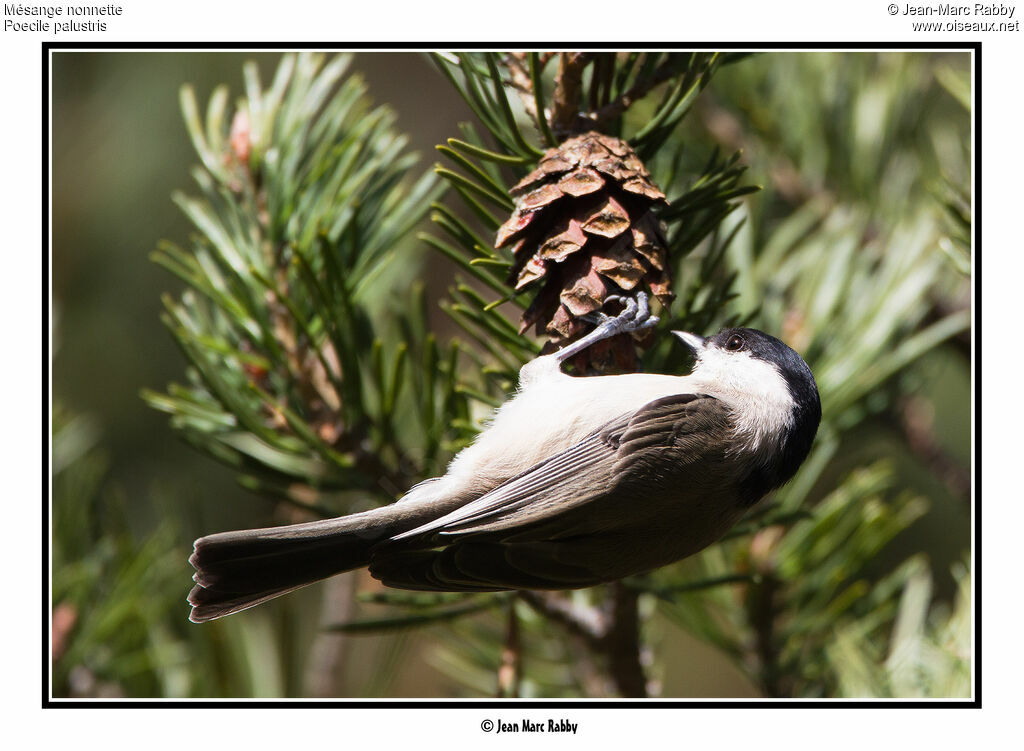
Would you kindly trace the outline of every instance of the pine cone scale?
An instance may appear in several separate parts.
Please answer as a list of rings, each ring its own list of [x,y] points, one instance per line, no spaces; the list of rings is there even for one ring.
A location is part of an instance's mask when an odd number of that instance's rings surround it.
[[[558,154],[549,157],[545,157],[536,169],[511,188],[510,194],[514,197],[526,192],[533,186],[541,181],[550,174],[560,174],[574,168],[575,164],[568,161]]]
[[[581,249],[587,240],[580,222],[574,218],[568,220],[568,228],[563,231],[544,240],[537,253],[540,258],[558,262],[562,261],[571,254]]]
[[[644,197],[652,201],[665,201],[665,194],[654,186],[649,181],[638,178],[633,178],[625,181],[622,185],[622,188],[627,191]]]
[[[655,269],[663,272],[666,268],[666,250],[665,245],[659,237],[659,232],[656,219],[649,213],[639,219],[632,228],[633,246],[637,253],[644,257]]]
[[[599,191],[605,186],[606,182],[597,171],[585,167],[570,173],[561,178],[558,183],[558,187],[566,194],[576,197],[581,197]]]
[[[631,242],[631,238],[623,237],[608,248],[604,253],[593,255],[593,266],[600,274],[613,281],[626,291],[632,290],[644,277],[647,271],[635,255]]]
[[[607,294],[607,288],[597,270],[589,266],[580,274],[572,285],[561,292],[560,301],[573,316],[578,318],[600,309]]]
[[[628,213],[623,206],[610,196],[606,196],[605,201],[584,219],[582,226],[587,233],[609,238],[616,237],[630,227],[631,221]]]
[[[530,224],[536,216],[534,212],[523,213],[517,210],[499,229],[496,236],[495,247],[500,248],[505,246],[511,241],[519,236]]]
[[[549,183],[526,194],[521,200],[519,206],[519,211],[524,212],[533,212],[553,202],[564,195],[558,185]]]

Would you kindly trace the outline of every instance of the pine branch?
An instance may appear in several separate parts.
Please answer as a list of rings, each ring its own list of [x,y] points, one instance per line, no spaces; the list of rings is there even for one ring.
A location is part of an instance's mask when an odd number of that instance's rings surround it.
[[[779,697],[784,695],[782,691],[776,628],[776,620],[779,616],[778,590],[781,584],[769,567],[763,565],[755,581],[748,587],[745,600],[749,621],[754,634],[753,654],[756,658],[756,664],[751,670],[756,674],[759,687],[766,696]],[[769,558],[767,551],[758,557],[756,551],[761,547],[770,547],[778,537],[778,528],[761,531],[750,543],[752,559]]]
[[[585,130],[586,126],[581,127],[579,116],[581,110],[580,103],[583,71],[593,58],[592,53],[560,53],[558,57],[559,61],[551,103],[551,127],[557,139],[563,140],[570,135]]]
[[[510,84],[520,96],[520,100],[525,111],[533,120],[539,123],[542,116],[546,121],[547,115],[542,107],[538,106],[538,101],[535,95],[535,84],[530,72],[530,60],[531,53],[519,52],[513,52],[506,55],[505,66],[509,72]]]
[[[642,79],[635,82],[631,88],[611,102],[594,111],[591,117],[597,128],[603,128],[609,123],[619,118],[634,104],[643,98],[655,88],[679,73],[679,55],[672,55],[662,62],[654,72]]]
[[[507,610],[507,628],[497,675],[498,683],[497,698],[515,698],[520,696],[520,686],[523,670],[523,659],[519,620],[516,610],[516,597],[509,598]]]
[[[521,598],[538,612],[561,625],[595,654],[607,661],[609,674],[619,694],[624,697],[639,698],[648,696],[648,684],[641,661],[643,649],[641,640],[638,604],[639,592],[620,581],[608,586],[606,607],[602,609],[594,606],[584,607],[559,594],[525,591],[520,593]]]
[[[621,696],[629,698],[646,698],[649,694],[648,683],[642,663],[642,645],[638,604],[639,594],[620,581],[611,585],[612,591],[612,604],[608,630],[603,639],[604,650],[608,656],[610,673]]]
[[[575,636],[581,639],[591,648],[598,649],[608,630],[605,616],[598,609],[590,607],[582,607],[568,598],[554,593],[524,590],[520,593],[520,597],[538,612],[558,623]]]
[[[938,442],[935,437],[933,419],[927,408],[919,398],[905,397],[896,406],[895,413],[889,416],[889,421],[903,434],[905,443],[912,453],[932,474],[946,485],[951,495],[966,502],[970,500],[972,480],[969,470],[947,452]]]

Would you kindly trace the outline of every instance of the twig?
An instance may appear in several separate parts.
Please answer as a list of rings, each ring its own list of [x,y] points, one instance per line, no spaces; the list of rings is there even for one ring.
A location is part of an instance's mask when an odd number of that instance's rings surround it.
[[[580,97],[583,71],[591,59],[591,54],[578,52],[573,53],[567,52],[559,55],[559,69],[556,76],[551,106],[551,124],[557,138],[563,139],[576,130],[580,116]]]
[[[742,152],[741,162],[749,165],[753,160],[752,155],[757,153],[760,145],[748,138],[740,121],[729,111],[715,102],[709,93],[705,91],[705,95],[698,100],[697,111],[704,125],[714,138],[727,149]],[[799,205],[814,197],[823,196],[830,204],[834,199],[824,187],[807,184],[796,166],[781,153],[775,153],[769,161],[769,172],[772,185],[790,204]]]
[[[612,584],[612,613],[609,630],[604,639],[605,649],[609,659],[609,669],[620,695],[629,698],[646,698],[648,694],[647,681],[641,661],[640,635],[638,601],[639,593],[627,587],[622,581]]]
[[[581,638],[592,649],[598,648],[608,629],[606,619],[602,613],[595,608],[579,607],[566,598],[553,593],[533,591],[522,591],[519,596],[539,613],[559,623],[571,633]]]
[[[320,630],[314,640],[305,678],[305,689],[311,697],[331,697],[343,694],[350,640],[345,633]],[[350,572],[334,578],[325,583],[324,592],[322,623],[345,622],[351,618],[356,589],[356,576]]]
[[[531,591],[520,592],[522,599],[541,614],[560,624],[581,640],[590,651],[607,658],[609,673],[619,694],[624,697],[641,698],[648,696],[648,686],[642,663],[638,603],[639,593],[620,581],[611,585],[608,610],[604,612],[595,607],[580,607],[564,597],[551,593]]]
[[[744,603],[747,619],[754,632],[754,643],[752,652],[748,650],[748,657],[753,663],[748,666],[749,673],[756,677],[762,691],[766,696],[777,697],[781,695],[778,647],[776,636],[777,595],[782,585],[776,573],[776,553],[778,544],[785,530],[778,526],[771,526],[760,529],[750,541],[750,568],[757,576],[746,589]]]
[[[958,305],[937,297],[931,301],[931,305],[922,323],[922,327],[936,322],[965,308],[969,308],[969,300],[964,300]],[[960,332],[953,337],[949,339],[949,344],[965,359],[970,363],[973,353],[971,338],[971,332],[969,328]]]
[[[677,73],[678,60],[672,55],[650,75],[634,84],[629,90],[611,102],[607,102],[615,68],[612,53],[560,53],[560,63],[550,108],[550,123],[559,139],[588,128],[600,129],[623,114],[626,110],[659,85],[670,79]],[[509,73],[509,84],[518,93],[527,114],[534,120],[538,119],[537,105],[527,57],[529,53],[512,51],[503,61]],[[583,113],[580,102],[582,95],[582,74],[587,65],[595,63],[594,82],[591,86],[590,115]],[[548,52],[540,55],[539,62],[542,68],[556,53]]]
[[[930,469],[933,475],[943,481],[950,493],[956,497],[970,501],[971,477],[969,470],[948,453],[935,439],[933,417],[929,406],[920,397],[910,397],[903,400],[897,407],[895,415],[899,430],[903,433],[906,444],[913,455]]]
[[[527,114],[535,121],[537,120],[537,110],[533,84],[529,71],[527,60],[528,53],[522,52],[512,52],[506,58],[505,64],[510,76],[512,87],[519,93],[521,101]]]
[[[631,588],[639,592],[645,592],[661,599],[672,601],[674,595],[707,589],[720,586],[739,583],[744,584],[756,581],[756,576],[748,573],[736,573],[722,576],[659,587],[646,588],[641,586],[632,585]]]
[[[520,694],[520,683],[522,672],[522,655],[519,620],[516,611],[516,597],[511,597],[508,602],[508,617],[505,642],[501,655],[500,665],[498,671],[498,698],[518,698]]]
[[[663,63],[647,78],[637,83],[614,101],[598,109],[592,116],[598,128],[622,115],[627,109],[657,86],[671,78],[676,72],[676,62],[671,57]]]
[[[570,656],[570,668],[586,696],[590,698],[598,698],[611,697],[615,695],[614,687],[603,670],[595,662],[596,653],[591,650],[580,638],[566,639],[566,647]]]
[[[761,576],[760,583],[751,585],[748,591],[747,605],[749,620],[755,631],[755,651],[758,661],[758,668],[756,672],[761,689],[768,697],[777,697],[781,695],[779,681],[778,658],[775,641],[775,594],[780,583],[772,574],[766,573]]]

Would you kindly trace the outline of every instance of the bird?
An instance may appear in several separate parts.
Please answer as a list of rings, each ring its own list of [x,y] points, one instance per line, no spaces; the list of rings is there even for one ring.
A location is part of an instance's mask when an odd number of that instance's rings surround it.
[[[684,331],[670,332],[692,355],[693,367],[685,374],[639,373],[592,376],[568,375],[561,365],[598,341],[651,328],[657,323],[642,292],[635,297],[615,297],[624,307],[617,316],[593,313],[594,330],[560,350],[535,358],[521,368],[517,392],[499,408],[476,439],[453,458],[444,475],[420,482],[392,504],[355,514],[280,527],[224,532],[199,538],[189,559],[194,568],[190,621],[205,622],[241,611],[336,574],[364,567],[386,586],[412,590],[462,592],[578,589],[648,572],[696,553],[721,538],[756,502],[791,479],[810,451],[822,415],[814,374],[799,354],[777,338],[753,328],[729,327],[708,338]]]

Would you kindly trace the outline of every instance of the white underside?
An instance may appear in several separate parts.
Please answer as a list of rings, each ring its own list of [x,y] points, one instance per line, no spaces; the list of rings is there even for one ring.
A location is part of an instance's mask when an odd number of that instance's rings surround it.
[[[736,425],[738,450],[756,453],[773,450],[783,429],[791,422],[794,404],[784,380],[773,365],[745,354],[707,348],[702,352],[691,375],[632,374],[583,378],[564,375],[553,357],[541,357],[527,364],[520,373],[520,392],[498,409],[492,421],[475,442],[457,455],[450,464],[444,483],[448,489],[472,482],[502,481],[569,447],[612,420],[632,412],[657,398],[686,393],[705,393],[720,399],[732,409]]]

